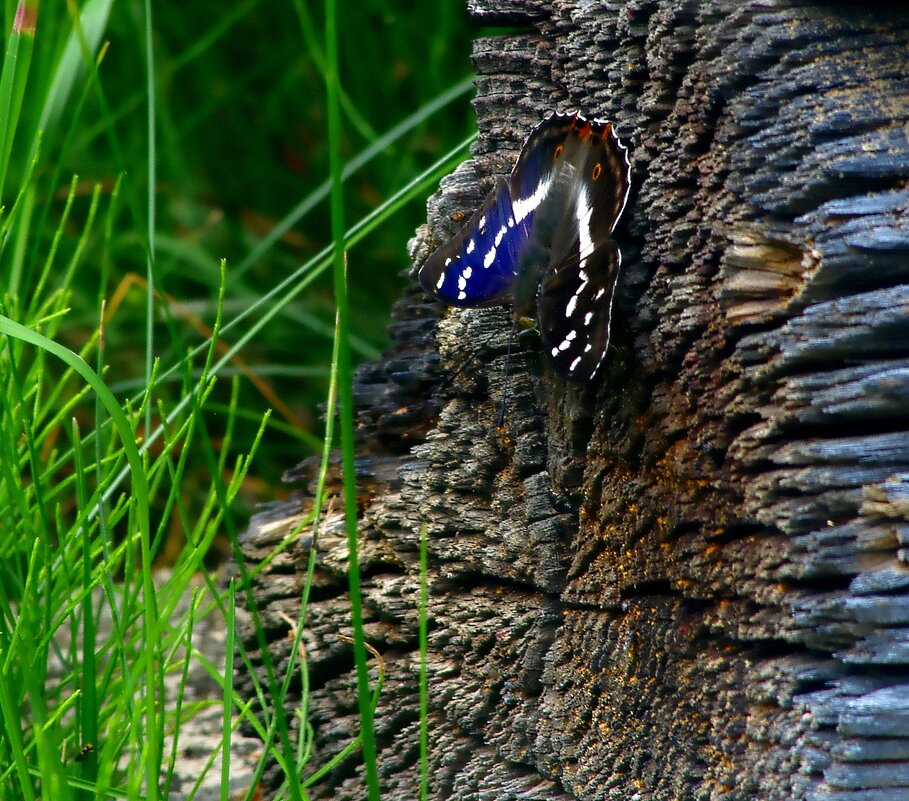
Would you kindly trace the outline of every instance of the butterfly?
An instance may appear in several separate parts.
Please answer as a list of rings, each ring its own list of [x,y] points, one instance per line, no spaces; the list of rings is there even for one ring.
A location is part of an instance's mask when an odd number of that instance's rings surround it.
[[[591,381],[603,363],[609,342],[612,302],[622,254],[611,236],[626,205],[630,189],[630,165],[627,149],[616,135],[610,122],[554,112],[537,125],[525,142],[509,178],[500,177],[488,197],[460,232],[433,253],[418,271],[422,288],[450,306],[471,307],[513,304],[515,319],[534,318],[547,356],[558,375],[577,381]]]

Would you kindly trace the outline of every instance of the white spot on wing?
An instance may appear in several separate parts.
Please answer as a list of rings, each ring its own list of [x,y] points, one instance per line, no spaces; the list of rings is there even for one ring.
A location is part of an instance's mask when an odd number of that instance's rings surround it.
[[[442,287],[445,281],[446,275],[445,273],[441,273],[437,282],[436,287],[437,290],[441,290]]]
[[[571,363],[569,367],[569,372],[573,372],[577,367],[581,360],[580,356],[574,359]]]
[[[493,245],[487,253],[484,258],[484,268],[488,269],[494,263],[496,256],[496,247]]]
[[[594,245],[591,235],[590,228],[591,217],[593,211],[586,188],[582,186],[577,196],[576,217],[578,226],[579,244],[579,256],[582,266],[585,260],[593,253]],[[587,277],[581,269],[582,280],[586,281]]]
[[[585,315],[584,320],[584,324],[585,326],[589,326],[593,317],[593,313],[588,311]]]
[[[571,318],[574,313],[577,303],[578,297],[577,293],[569,299],[567,304],[565,314],[566,318]]]
[[[468,280],[472,274],[472,269],[470,265],[465,265],[464,269],[458,279],[458,287],[461,291],[466,290]]]
[[[536,189],[530,197],[522,198],[513,201],[512,206],[514,214],[514,218],[517,223],[521,222],[531,213],[537,208],[546,196],[552,181],[551,175],[547,180],[538,184]]]
[[[469,255],[469,254],[473,252],[475,248],[475,242],[472,238],[468,243],[465,250],[465,253]]]
[[[598,300],[605,294],[605,290],[604,288],[600,288],[595,294],[593,298],[593,300]]]

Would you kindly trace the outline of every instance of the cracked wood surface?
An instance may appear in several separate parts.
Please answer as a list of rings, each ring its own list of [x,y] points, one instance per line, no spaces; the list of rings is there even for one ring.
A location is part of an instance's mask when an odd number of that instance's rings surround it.
[[[504,431],[495,430],[511,319],[504,309],[446,311],[411,287],[395,306],[394,345],[380,362],[360,368],[357,387],[366,637],[383,653],[387,675],[376,721],[384,799],[417,798],[418,552],[422,525],[429,541],[430,798],[439,799],[792,799],[874,801],[909,797],[909,107],[909,19],[889,5],[863,7],[777,2],[531,2],[472,0],[469,10],[481,23],[519,25],[520,31],[475,42],[479,138],[472,158],[444,180],[409,251],[415,267],[480,204],[496,175],[507,173],[528,131],[549,109],[573,109],[612,120],[632,155],[633,196],[616,236],[623,250],[611,350],[598,385],[579,389],[551,375],[532,335],[517,343]],[[337,503],[323,522],[306,642],[317,762],[324,763],[354,736],[357,722],[350,648],[337,635],[348,630],[346,542]],[[304,535],[256,578],[255,590],[279,668],[290,656],[280,612],[296,614],[309,541]],[[307,511],[312,479],[307,464],[292,473],[300,495],[257,516],[243,541],[245,558],[257,564]],[[351,757],[310,798],[365,798],[358,760]]]

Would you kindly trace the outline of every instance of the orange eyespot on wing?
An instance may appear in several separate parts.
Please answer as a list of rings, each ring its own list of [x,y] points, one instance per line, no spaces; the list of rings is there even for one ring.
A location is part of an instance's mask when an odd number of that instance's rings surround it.
[[[560,144],[555,147],[553,157],[554,160],[557,160],[561,155],[564,150],[564,145]]]
[[[602,165],[598,162],[593,166],[591,177],[593,181],[597,181],[602,174]]]

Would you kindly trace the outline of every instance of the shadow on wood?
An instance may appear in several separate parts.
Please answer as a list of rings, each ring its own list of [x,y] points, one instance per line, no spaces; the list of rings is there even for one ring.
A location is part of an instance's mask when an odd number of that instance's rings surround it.
[[[517,347],[505,432],[495,430],[510,323],[506,309],[445,311],[412,287],[396,305],[395,344],[381,362],[360,369],[358,383],[363,571],[368,640],[383,653],[388,673],[376,720],[384,799],[417,798],[418,540],[424,524],[429,536],[430,797],[438,799],[892,799],[909,797],[909,228],[909,20],[889,7],[718,2],[556,3],[474,0],[471,11],[483,24],[520,24],[525,32],[479,39],[475,47],[480,135],[473,158],[449,177],[429,203],[429,223],[410,244],[415,267],[477,207],[497,174],[506,174],[527,132],[549,109],[576,109],[611,120],[632,151],[633,199],[616,235],[623,250],[612,349],[597,386],[578,389],[552,375],[532,337]],[[324,519],[306,641],[317,761],[322,764],[354,738],[358,723],[350,649],[337,635],[348,630],[346,542],[339,510]],[[305,536],[257,576],[255,592],[279,667],[290,657],[280,613],[296,614],[307,552]],[[290,476],[304,485],[300,497],[261,513],[244,539],[245,559],[256,564],[308,509],[307,466]],[[357,756],[342,763],[310,798],[356,799],[365,795]]]

